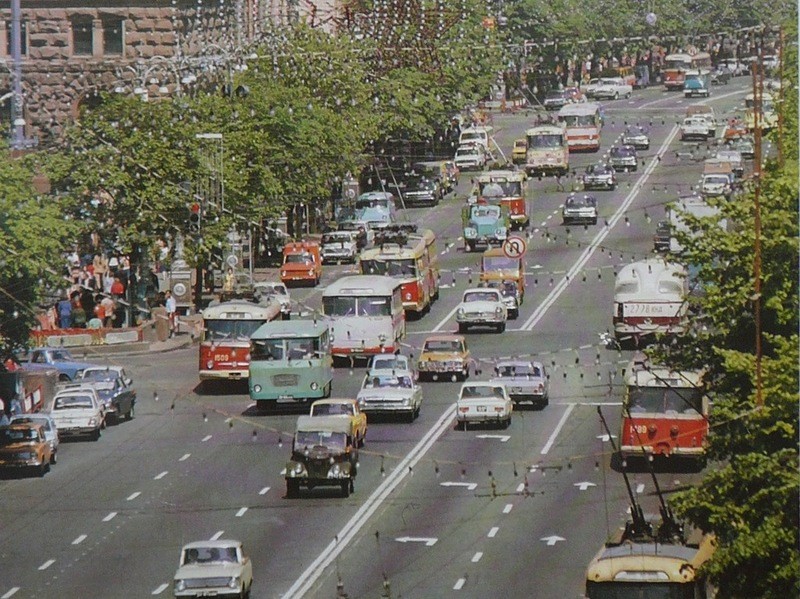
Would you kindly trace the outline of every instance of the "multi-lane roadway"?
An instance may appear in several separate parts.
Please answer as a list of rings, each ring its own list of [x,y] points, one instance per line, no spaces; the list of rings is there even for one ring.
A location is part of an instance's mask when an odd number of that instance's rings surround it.
[[[621,475],[610,467],[611,446],[597,416],[598,405],[618,434],[622,371],[631,354],[604,347],[600,335],[610,329],[614,274],[620,265],[652,254],[652,237],[666,202],[697,187],[707,146],[678,142],[676,125],[690,101],[654,88],[635,92],[632,99],[606,103],[601,153],[571,156],[576,172],[603,157],[628,124],[646,124],[651,130],[651,150],[641,153],[639,171],[620,175],[617,191],[599,192],[599,225],[563,227],[560,214],[566,194],[554,179],[532,180],[527,191],[533,219],[527,235],[527,294],[519,316],[503,333],[469,333],[468,341],[481,369],[478,379],[490,376],[494,358],[535,354],[550,368],[550,405],[542,410],[517,410],[509,429],[455,429],[453,408],[458,386],[452,383],[425,383],[422,416],[414,423],[371,421],[354,494],[346,499],[320,488],[293,501],[285,498],[283,470],[297,413],[259,415],[242,388],[234,385],[210,392],[197,389],[197,348],[123,359],[138,384],[139,396],[135,420],[107,429],[100,441],[63,443],[58,464],[42,479],[0,479],[0,598],[97,598],[169,596],[180,547],[187,541],[226,537],[242,539],[254,563],[253,597],[414,597],[581,597],[585,567],[609,533],[625,522],[628,503]],[[456,330],[454,312],[462,291],[477,279],[479,254],[465,254],[460,236],[460,207],[470,187],[468,172],[456,191],[436,208],[408,210],[406,219],[434,229],[439,239],[442,296],[424,318],[409,323],[406,352],[417,355],[427,333]],[[506,153],[534,119],[532,112],[493,116],[496,139]],[[738,79],[710,96],[719,118],[731,114],[748,92],[745,79]],[[354,397],[363,376],[363,368],[336,370],[333,395]],[[657,511],[649,474],[635,472],[630,478],[648,513]],[[319,307],[321,289],[292,291],[300,312]],[[667,491],[695,481],[697,473],[661,473],[660,482]],[[349,268],[326,266],[322,286]],[[569,190],[571,175],[561,182]]]

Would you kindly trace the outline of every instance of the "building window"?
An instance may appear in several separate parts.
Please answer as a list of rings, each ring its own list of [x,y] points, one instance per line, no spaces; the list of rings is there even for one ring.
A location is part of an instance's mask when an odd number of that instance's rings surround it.
[[[21,42],[21,55],[27,55],[27,24],[24,20],[20,22]],[[7,36],[7,55],[12,56],[12,24],[9,20],[6,24]]]
[[[119,19],[117,20],[108,20],[103,22],[103,51],[105,55],[119,55],[123,54],[124,40],[124,20]]]
[[[93,55],[93,28],[91,19],[75,19],[72,23],[72,31],[73,55]]]

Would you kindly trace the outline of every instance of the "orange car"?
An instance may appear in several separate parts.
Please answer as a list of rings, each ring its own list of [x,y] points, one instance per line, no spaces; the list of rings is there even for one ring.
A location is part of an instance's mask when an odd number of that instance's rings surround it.
[[[286,286],[308,284],[315,286],[319,283],[322,272],[320,245],[316,241],[288,242],[283,250],[283,258],[280,273],[281,280]]]

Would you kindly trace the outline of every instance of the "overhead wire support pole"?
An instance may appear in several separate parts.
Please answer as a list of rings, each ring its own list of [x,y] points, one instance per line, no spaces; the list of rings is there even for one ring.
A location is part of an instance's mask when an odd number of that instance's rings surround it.
[[[762,128],[763,60],[763,33],[758,41],[757,58],[752,64],[753,88],[754,101],[753,112],[754,143],[755,147],[754,174],[755,185],[754,192],[754,259],[753,268],[754,284],[753,303],[755,332],[756,390],[756,406],[763,407],[762,374],[762,342],[761,319],[761,210],[760,203],[762,172]]]

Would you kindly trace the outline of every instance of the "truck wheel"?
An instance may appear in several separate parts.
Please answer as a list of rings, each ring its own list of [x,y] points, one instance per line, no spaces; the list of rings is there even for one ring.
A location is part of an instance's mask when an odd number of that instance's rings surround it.
[[[286,497],[289,499],[295,499],[299,497],[300,489],[300,481],[296,479],[286,479]]]

